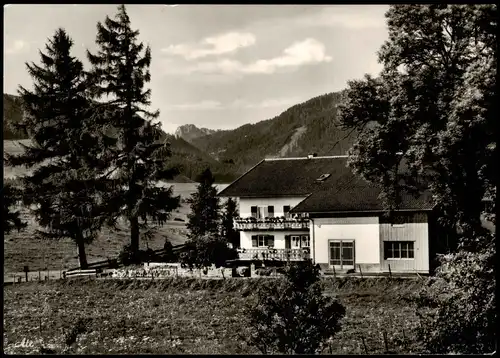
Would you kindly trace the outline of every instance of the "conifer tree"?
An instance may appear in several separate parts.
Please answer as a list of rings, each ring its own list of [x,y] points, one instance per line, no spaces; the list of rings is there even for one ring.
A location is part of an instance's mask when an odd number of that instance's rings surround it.
[[[238,211],[236,201],[229,197],[224,206],[224,210],[222,215],[221,226],[221,235],[225,238],[227,242],[232,244],[233,248],[239,246],[239,233],[234,228],[234,219],[236,219],[238,215]]]
[[[21,220],[20,213],[21,212],[13,210],[13,208],[21,196],[21,191],[10,183],[4,183],[4,186],[2,190],[3,202],[3,228],[4,234],[8,234],[14,229],[20,231],[26,227],[27,223]]]
[[[24,149],[24,153],[17,155],[7,155],[6,161],[12,166],[23,166],[34,169],[32,173],[22,178],[22,196],[24,203],[30,210],[41,229],[36,231],[36,237],[47,239],[71,238],[76,244],[78,249],[80,267],[87,268],[85,245],[92,242],[98,235],[104,218],[99,215],[99,198],[96,194],[99,187],[99,174],[104,168],[103,155],[99,155],[102,142],[98,132],[93,124],[91,106],[86,94],[87,87],[82,63],[70,54],[73,42],[63,28],[58,30],[45,47],[46,53],[40,52],[41,64],[27,64],[27,68],[34,82],[34,90],[31,91],[21,86],[19,90],[24,109],[25,115],[19,126],[29,134],[31,139],[31,145],[21,145]]]
[[[188,237],[191,239],[195,239],[208,234],[214,235],[218,235],[219,231],[219,222],[220,216],[219,212],[220,208],[219,199],[217,196],[217,189],[213,184],[215,180],[209,168],[208,168],[200,174],[198,179],[199,183],[197,187],[197,191],[191,195],[192,196],[186,200],[190,205],[191,211],[188,215],[188,222],[186,226],[189,231]]]
[[[120,5],[115,20],[107,16],[104,23],[98,22],[96,41],[99,50],[94,54],[87,50],[87,56],[92,66],[89,74],[92,83],[91,90],[93,98],[104,110],[100,112],[102,116],[100,120],[111,128],[118,140],[114,147],[110,167],[115,172],[112,188],[107,193],[105,197],[107,203],[108,223],[115,224],[119,216],[129,221],[131,234],[130,249],[138,254],[141,229],[145,235],[151,235],[156,225],[163,225],[168,218],[171,211],[179,206],[179,197],[173,197],[171,187],[160,187],[156,185],[159,180],[172,178],[176,173],[174,169],[165,170],[165,158],[171,155],[168,143],[160,143],[162,132],[159,124],[152,121],[159,117],[159,111],[151,112],[147,108],[150,104],[151,89],[145,89],[145,84],[151,80],[149,69],[151,61],[151,50],[138,41],[139,31],[131,30],[131,24],[124,5]]]

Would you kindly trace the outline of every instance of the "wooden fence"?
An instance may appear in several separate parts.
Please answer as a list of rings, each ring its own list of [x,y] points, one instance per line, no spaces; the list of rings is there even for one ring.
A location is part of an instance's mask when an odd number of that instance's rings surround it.
[[[95,270],[99,270],[113,268],[118,268],[124,265],[119,260],[115,259],[108,259],[100,261],[97,262],[89,263],[86,270],[94,269]],[[156,256],[160,256],[164,255],[168,253],[168,249],[158,249],[160,250],[155,250],[151,253]],[[181,251],[185,246],[185,244],[179,244],[181,245],[176,245],[171,248],[174,253]],[[67,277],[70,272],[75,271],[79,271],[83,270],[79,267],[75,267],[77,268],[72,268],[64,271]]]

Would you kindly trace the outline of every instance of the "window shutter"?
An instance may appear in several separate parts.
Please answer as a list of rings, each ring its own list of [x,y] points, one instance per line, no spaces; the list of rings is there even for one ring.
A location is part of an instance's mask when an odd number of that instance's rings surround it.
[[[274,217],[274,206],[268,206],[268,216],[270,217]]]
[[[285,235],[285,249],[291,249],[291,236],[289,235]]]
[[[258,245],[258,236],[256,235],[252,235],[252,247],[257,247]]]
[[[257,218],[257,206],[251,206],[251,216]]]
[[[271,248],[275,247],[274,246],[274,236],[270,235],[268,235],[267,238],[267,246],[269,246]]]

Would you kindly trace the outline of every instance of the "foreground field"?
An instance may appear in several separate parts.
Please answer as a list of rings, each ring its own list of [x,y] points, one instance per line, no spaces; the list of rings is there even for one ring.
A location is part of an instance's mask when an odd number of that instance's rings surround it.
[[[45,283],[29,283],[4,287],[4,351],[9,354],[40,353],[40,345],[57,353],[100,354],[122,353],[135,354],[157,353],[164,354],[250,354],[259,352],[244,341],[250,332],[244,310],[246,305],[255,303],[255,290],[258,285],[273,283],[271,279],[248,279],[202,280],[182,278],[178,279],[137,281],[99,280],[50,281]],[[382,332],[387,331],[387,345],[391,353],[414,353],[418,351],[418,343],[412,341],[413,331],[418,322],[411,304],[408,299],[425,282],[411,279],[360,279],[347,278],[325,280],[326,294],[336,296],[345,305],[347,312],[342,328],[324,354],[365,354],[365,349],[370,354],[382,354],[386,351]],[[79,319],[83,320],[86,331],[79,334],[70,348],[65,342],[69,331],[76,328]]]

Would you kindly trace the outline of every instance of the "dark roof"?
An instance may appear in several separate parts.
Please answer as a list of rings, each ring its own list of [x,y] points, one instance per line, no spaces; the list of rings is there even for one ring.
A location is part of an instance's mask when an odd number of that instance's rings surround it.
[[[313,193],[291,210],[291,212],[327,213],[336,212],[359,212],[384,211],[382,200],[378,197],[381,191],[378,187],[363,180],[364,179],[355,179],[346,185],[340,186],[331,185]],[[407,192],[402,192],[400,197],[402,201],[396,210],[409,210],[413,211],[430,210],[433,208],[431,193],[427,191],[417,197]]]
[[[322,186],[328,183],[335,183],[352,175],[350,170],[346,165],[347,157],[342,157],[287,158],[263,160],[234,182],[219,193],[220,196],[239,197],[259,197],[282,196],[306,196],[316,191]],[[323,181],[315,181],[324,174],[332,174]]]
[[[379,197],[380,189],[376,186],[353,174],[347,163],[347,156],[339,156],[335,157],[293,158],[286,158],[267,160],[262,161],[218,194],[222,196],[239,197],[307,196],[307,198],[294,207],[292,212],[310,212],[319,213],[361,211],[384,211],[383,204]],[[430,210],[433,206],[430,192],[425,192],[417,198],[407,193],[402,193],[399,210]],[[331,174],[324,181],[317,181],[324,174]]]

